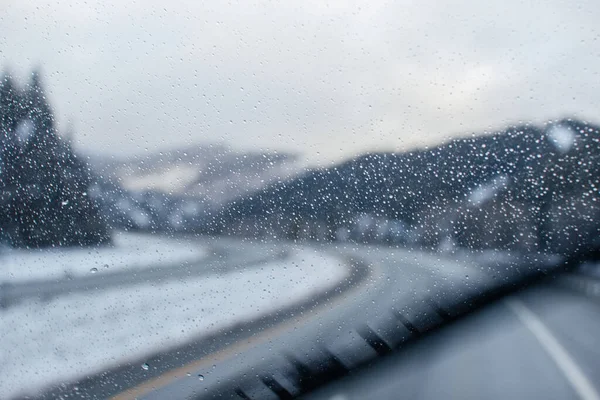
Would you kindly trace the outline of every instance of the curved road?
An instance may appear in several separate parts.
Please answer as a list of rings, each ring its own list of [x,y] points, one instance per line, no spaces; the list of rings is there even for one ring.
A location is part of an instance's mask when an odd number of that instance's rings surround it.
[[[454,319],[472,306],[471,298],[508,284],[523,271],[538,273],[548,266],[539,260],[498,260],[492,257],[442,256],[407,250],[359,246],[318,246],[315,251],[332,252],[346,262],[351,274],[335,291],[308,299],[305,303],[252,323],[235,327],[226,334],[201,339],[173,352],[157,355],[151,364],[159,367],[153,371],[141,371],[138,364],[127,365],[103,375],[77,383],[78,393],[90,398],[135,399],[194,398],[290,398],[308,392],[334,377],[343,377],[341,382],[310,393],[317,398],[329,399],[378,398],[528,398],[541,396],[547,398],[597,399],[600,365],[595,348],[600,332],[600,308],[595,299],[547,285],[529,290],[506,302],[497,302],[468,318]],[[219,243],[232,252],[243,250],[245,254],[275,254],[289,246],[284,244],[243,245],[233,240]],[[48,399],[73,391],[73,385],[46,394]],[[430,335],[427,331],[453,320],[448,328]],[[381,355],[381,363],[373,363]]]

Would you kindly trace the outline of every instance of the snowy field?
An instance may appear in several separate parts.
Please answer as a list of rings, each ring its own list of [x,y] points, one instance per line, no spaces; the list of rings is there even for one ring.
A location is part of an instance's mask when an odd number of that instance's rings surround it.
[[[71,381],[128,361],[138,361],[160,350],[164,350],[200,336],[209,334],[237,322],[248,321],[304,299],[311,295],[334,287],[347,277],[348,271],[337,258],[310,250],[305,249],[292,252],[292,256],[284,260],[265,264],[255,268],[219,275],[158,284],[149,284],[57,298],[48,303],[31,300],[0,312],[2,347],[0,359],[0,398],[9,398],[23,393],[25,387],[30,394],[63,381]]]
[[[158,266],[167,266],[196,261],[205,256],[206,251],[197,242],[146,235],[126,233],[115,234],[113,246],[90,248],[72,248],[21,250],[4,248],[0,253],[0,283],[8,282],[12,283],[33,280],[44,280],[65,278],[126,269],[137,269]]]

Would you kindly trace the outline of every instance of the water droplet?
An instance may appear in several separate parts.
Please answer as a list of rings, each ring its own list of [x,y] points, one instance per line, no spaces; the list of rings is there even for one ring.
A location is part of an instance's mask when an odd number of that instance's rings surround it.
[[[107,269],[109,268],[109,265],[108,264],[104,264],[104,268]]]
[[[90,269],[90,273],[94,274],[94,273],[98,272],[98,269],[95,267],[94,267]]]
[[[198,378],[201,382],[202,381],[204,380],[204,376],[200,374],[199,373]]]
[[[147,370],[149,369],[149,365],[146,363],[144,363],[141,365],[142,369]]]

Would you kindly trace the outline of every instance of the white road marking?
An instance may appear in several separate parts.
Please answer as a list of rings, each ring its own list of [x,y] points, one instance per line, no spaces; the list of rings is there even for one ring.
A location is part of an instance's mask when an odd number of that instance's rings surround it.
[[[506,303],[519,319],[531,332],[536,338],[540,344],[550,356],[582,400],[600,400],[600,396],[583,372],[557,339],[553,336],[551,332],[536,315],[521,301],[514,299],[506,299]]]

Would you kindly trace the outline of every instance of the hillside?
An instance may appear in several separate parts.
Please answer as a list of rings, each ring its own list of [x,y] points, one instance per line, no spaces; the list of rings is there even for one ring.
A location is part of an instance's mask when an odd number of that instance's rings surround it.
[[[245,198],[230,203],[215,219],[215,230],[236,234],[258,234],[287,238],[306,237],[334,240],[389,241],[418,244],[434,248],[459,245],[465,247],[552,251],[572,251],[581,247],[597,245],[600,216],[599,188],[600,166],[599,128],[581,121],[564,120],[543,126],[524,125],[512,127],[493,134],[455,140],[431,149],[402,153],[381,153],[364,155],[330,168],[309,171],[298,178],[274,184]]]

